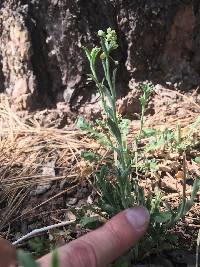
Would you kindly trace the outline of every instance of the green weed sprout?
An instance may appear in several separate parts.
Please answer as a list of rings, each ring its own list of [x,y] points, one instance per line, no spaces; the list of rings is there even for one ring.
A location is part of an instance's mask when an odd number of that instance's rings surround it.
[[[154,90],[154,88],[152,84],[150,83],[146,83],[148,84],[144,84],[141,86],[142,92],[142,94],[140,98],[141,107],[142,111],[141,109],[140,126],[140,128],[138,136],[138,142],[141,139],[144,125],[144,117],[146,108],[148,104],[150,95],[151,95]]]

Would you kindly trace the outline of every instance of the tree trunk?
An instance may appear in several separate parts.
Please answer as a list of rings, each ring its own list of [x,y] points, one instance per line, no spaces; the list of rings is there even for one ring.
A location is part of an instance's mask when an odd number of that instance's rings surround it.
[[[0,38],[0,55],[2,62],[0,66],[0,78],[1,86],[0,91],[6,91],[12,98],[19,109],[30,109],[38,107],[38,104],[47,106],[56,104],[63,101],[72,109],[78,110],[82,104],[94,100],[95,90],[94,85],[86,82],[86,75],[89,71],[88,63],[80,46],[85,45],[92,47],[98,44],[96,33],[99,29],[105,29],[109,27],[116,29],[118,35],[120,47],[115,57],[120,61],[117,84],[119,95],[124,96],[133,88],[137,82],[148,80],[153,82],[188,90],[195,88],[200,84],[200,8],[199,0],[188,1],[173,0],[158,1],[154,0],[22,0],[0,0],[0,23],[1,27]]]

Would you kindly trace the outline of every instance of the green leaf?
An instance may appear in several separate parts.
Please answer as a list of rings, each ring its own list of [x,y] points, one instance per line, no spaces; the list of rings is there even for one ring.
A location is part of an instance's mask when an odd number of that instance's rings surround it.
[[[86,132],[91,135],[90,136],[94,138],[101,144],[107,146],[111,146],[110,142],[106,136],[106,135],[98,131],[98,129],[88,122],[82,117],[79,117],[78,122],[77,120],[76,127],[81,130]]]
[[[151,159],[153,160],[150,160],[149,164],[150,166],[150,170],[155,171],[159,170],[158,169],[158,164],[156,160],[155,159]]]
[[[28,241],[28,244],[31,250],[35,252],[35,257],[40,257],[44,255],[45,253],[49,251],[49,244],[47,239],[46,241],[44,237],[34,237]]]
[[[102,166],[102,167],[99,174],[101,177],[105,177],[107,175],[108,171],[108,167],[106,165]]]
[[[87,131],[92,129],[92,125],[88,123],[85,119],[86,118],[80,117],[79,117],[77,122],[76,125],[77,128],[82,130],[83,131]]]
[[[99,218],[97,216],[93,217],[84,216],[81,220],[80,222],[82,227],[86,227],[94,229],[98,227],[100,223]]]
[[[34,259],[30,253],[25,252],[22,250],[18,250],[17,253],[18,264],[23,267],[38,267],[40,266]]]
[[[171,241],[169,242],[177,243],[178,241],[178,236],[174,234],[168,234],[166,237],[166,241]]]
[[[91,55],[90,53],[91,57],[91,62],[93,66],[94,66],[96,59],[97,56],[101,50],[102,49],[98,47],[94,47],[91,51]]]
[[[117,69],[116,67],[113,71],[112,81],[113,89],[113,93],[112,91],[114,99],[116,99],[116,85],[115,87],[116,83],[116,77]]]
[[[158,136],[153,141],[152,140],[150,144],[146,145],[145,150],[147,152],[153,151],[158,149],[163,146],[166,142],[166,136],[163,135],[165,134],[161,134]]]
[[[119,209],[115,207],[117,206],[116,203],[114,205],[106,204],[109,203],[104,201],[104,203],[102,205],[102,210],[103,210],[108,214],[110,218],[115,215],[116,215],[116,214],[118,210]]]
[[[113,116],[113,108],[112,110],[109,106],[105,106],[105,110],[106,112],[109,116],[110,117],[112,118]]]
[[[180,219],[183,218],[192,207],[195,199],[199,190],[200,186],[200,180],[198,179],[196,179],[193,185],[192,193],[191,194],[191,198],[188,200],[183,200],[179,207],[177,211],[177,214],[174,219],[174,222],[176,222]]]
[[[128,260],[128,258],[124,257],[122,257],[118,259],[112,266],[113,267],[129,267],[130,266]]]
[[[96,80],[93,74],[87,74],[88,78],[87,80],[90,81],[96,81]]]
[[[197,163],[200,164],[200,157],[197,157],[193,160]]]
[[[121,141],[121,135],[120,131],[118,127],[115,123],[116,122],[113,122],[109,117],[108,120],[108,124],[110,127],[111,133],[112,131],[113,136],[115,136],[119,144]]]
[[[101,156],[98,154],[93,152],[87,151],[85,151],[81,153],[81,156],[86,160],[90,162],[98,162],[100,160]]]
[[[60,266],[59,261],[59,257],[57,249],[56,251],[55,249],[52,253],[52,260],[51,267],[59,267]]]
[[[168,211],[164,212],[163,212],[159,214],[154,217],[154,221],[158,223],[164,223],[170,221],[172,217],[172,214]]]
[[[119,124],[119,127],[123,136],[126,137],[126,136],[129,132],[130,126],[131,121],[128,119],[122,119]]]
[[[200,179],[198,178],[196,178],[193,185],[191,197],[191,200],[194,201],[194,199],[195,199],[200,188]]]
[[[110,105],[112,102],[112,97],[108,88],[104,85],[103,84],[104,93],[107,97],[109,101]]]
[[[144,127],[143,132],[144,136],[146,137],[150,137],[155,136],[157,132],[156,129],[151,128],[147,128],[145,129]]]
[[[86,47],[82,46],[83,50],[84,50],[86,55],[88,59],[89,62],[91,59],[91,57],[89,49]]]

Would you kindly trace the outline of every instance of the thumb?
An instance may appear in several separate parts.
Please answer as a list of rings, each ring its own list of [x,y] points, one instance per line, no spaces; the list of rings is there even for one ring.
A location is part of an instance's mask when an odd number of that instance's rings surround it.
[[[128,209],[120,213],[114,217],[103,226],[100,228],[62,247],[58,250],[60,263],[60,267],[101,267],[111,263],[131,247],[142,237],[146,230],[148,226],[150,217],[148,211],[143,207],[137,207],[135,208]],[[49,254],[40,259],[41,266],[44,267],[50,266],[51,260],[51,254]]]
[[[16,251],[14,246],[8,241],[4,239],[0,238],[0,267],[12,267],[16,266]]]

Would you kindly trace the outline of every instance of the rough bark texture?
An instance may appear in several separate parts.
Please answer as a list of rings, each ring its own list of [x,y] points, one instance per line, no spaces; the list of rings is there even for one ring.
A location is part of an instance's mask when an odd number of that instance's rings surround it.
[[[117,30],[120,46],[116,55],[121,64],[118,76],[118,90],[120,96],[125,96],[131,89],[135,89],[135,83],[145,80],[149,80],[155,83],[163,83],[187,90],[197,87],[200,82],[200,14],[199,0],[188,1],[174,0],[159,1],[155,0],[31,0],[0,0],[0,57],[2,61],[0,65],[0,78],[1,86],[0,91],[5,91],[11,95],[19,109],[28,109],[37,107],[38,103],[45,105],[54,105],[61,101],[69,105],[71,109],[79,109],[82,104],[96,99],[94,85],[86,83],[86,75],[89,71],[86,59],[80,45],[85,44],[91,47],[97,44],[96,32],[100,29],[105,29],[109,26]]]

